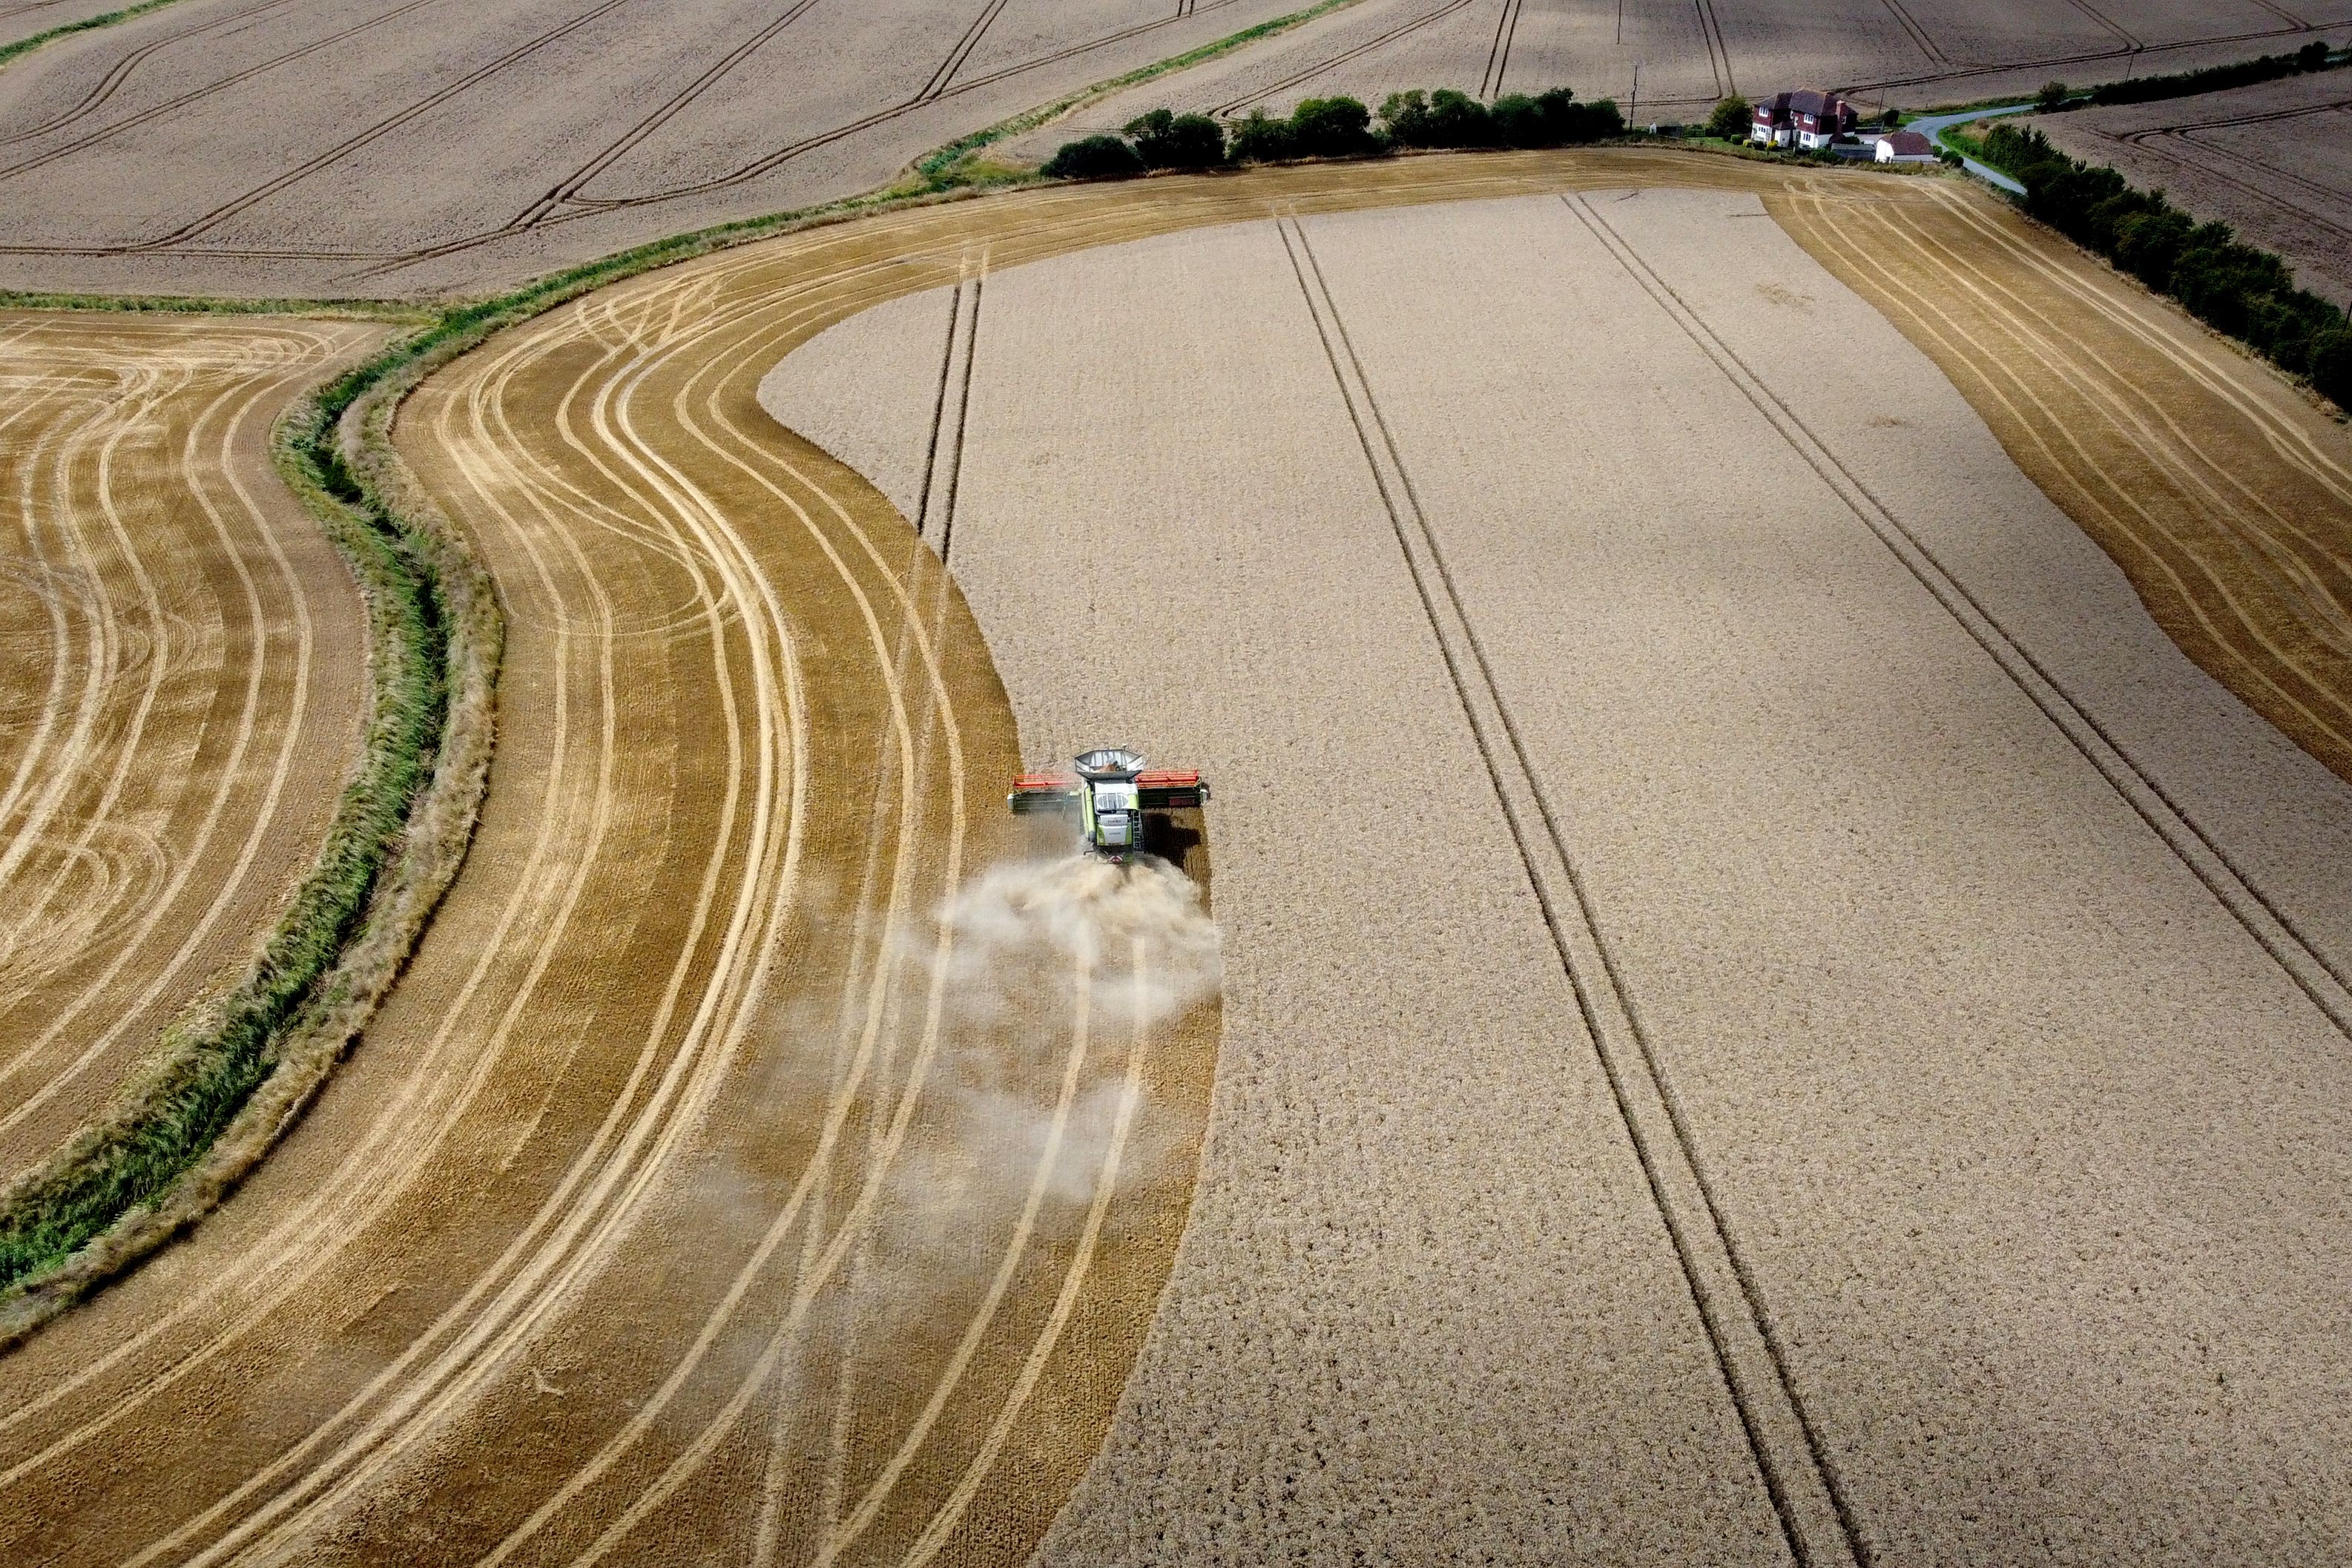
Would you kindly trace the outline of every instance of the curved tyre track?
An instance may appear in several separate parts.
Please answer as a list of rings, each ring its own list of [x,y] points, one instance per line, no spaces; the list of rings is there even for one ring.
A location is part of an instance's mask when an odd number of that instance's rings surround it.
[[[339,556],[283,491],[267,455],[271,420],[304,387],[376,334],[366,329],[289,321],[255,324],[15,315],[0,401],[0,481],[7,495],[6,657],[0,664],[0,1177],[23,1172],[57,1149],[153,1044],[161,1027],[247,953],[278,916],[291,877],[313,858],[354,749],[365,693],[363,606]]]
[[[909,527],[864,482],[758,412],[758,377],[795,343],[867,305],[1063,250],[1274,213],[1640,184],[1748,188],[1822,225],[1886,225],[1865,269],[1843,245],[1822,258],[1875,299],[1937,279],[1947,320],[1889,312],[1934,353],[1993,329],[2014,291],[2053,291],[2031,337],[2086,450],[2112,463],[2162,419],[2077,388],[2121,338],[2170,355],[2179,419],[2221,466],[2188,489],[2280,551],[2269,596],[2214,599],[2251,647],[2277,640],[2288,589],[2311,605],[2341,565],[2231,487],[2285,475],[2331,498],[2352,485],[2339,441],[2277,384],[2011,221],[1927,182],[1790,174],[1761,164],[1639,152],[1413,161],[1031,193],[818,229],[648,275],[503,334],[429,382],[402,417],[401,447],[497,574],[509,614],[501,744],[478,845],[406,979],[302,1127],[201,1235],[0,1364],[0,1553],[64,1562],[631,1561],[716,1552],[757,1562],[1018,1560],[1034,1545],[1099,1440],[1177,1244],[1213,1051],[1213,1015],[1151,1034],[1104,1027],[1076,1005],[1023,1025],[1018,1052],[974,1026],[940,978],[962,938],[932,911],[1016,847],[995,800],[1019,750],[1003,693],[962,600]],[[975,1064],[1010,1075],[1020,1135],[974,1136]],[[2015,451],[2031,441],[1976,371],[1955,378]],[[2052,490],[2085,510],[2121,468]]]

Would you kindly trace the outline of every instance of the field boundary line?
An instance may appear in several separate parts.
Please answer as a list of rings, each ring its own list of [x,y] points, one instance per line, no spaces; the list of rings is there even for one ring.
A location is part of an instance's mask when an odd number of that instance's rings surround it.
[[[1551,806],[1537,783],[1526,750],[1390,428],[1378,405],[1301,225],[1291,216],[1276,226],[1437,646],[1475,742],[1592,1045],[1790,1552],[1800,1564],[1873,1563],[1874,1558],[1795,1389],[1768,1313],[1735,1245],[1691,1135],[1612,956]]]
[[[73,35],[100,29],[129,21],[173,4],[175,0],[142,0],[139,4],[48,28],[0,47],[0,68],[47,44]]]
[[[2352,1043],[2352,994],[2336,970],[2184,807],[2144,771],[2106,729],[1938,560],[1704,321],[1580,195],[1562,195],[1561,200],[1767,422],[2058,730],[2345,1038]]]

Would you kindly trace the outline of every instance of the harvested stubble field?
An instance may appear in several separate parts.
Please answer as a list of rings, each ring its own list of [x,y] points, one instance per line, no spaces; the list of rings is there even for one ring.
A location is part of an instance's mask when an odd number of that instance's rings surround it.
[[[1483,98],[1569,84],[1583,98],[1613,97],[1639,122],[1700,120],[1718,98],[1808,86],[1839,87],[1868,101],[1916,106],[2032,91],[2054,75],[2080,83],[2239,58],[2302,41],[2330,23],[2257,0],[2177,0],[2103,9],[2062,0],[1972,0],[1930,6],[1897,0],[1624,0],[1532,5],[1523,0],[1369,0],[1244,51],[1082,108],[1066,122],[1012,143],[1017,154],[1041,160],[1063,138],[1116,129],[1146,110],[1164,106],[1232,115],[1259,106],[1284,112],[1303,98],[1346,92],[1376,106],[1390,90],[1449,86]]]
[[[2342,1045],[2255,944],[2344,952],[2345,790],[2184,665],[1932,372],[1817,261],[1916,334],[2036,474],[2039,419],[2069,433],[2070,507],[2124,493],[2232,679],[2330,580],[2231,482],[2305,486],[2315,518],[2343,515],[2344,437],[2264,372],[1991,204],[1942,184],[1637,152],[1447,159],[1027,193],[815,230],[653,273],[502,334],[428,382],[401,420],[400,447],[498,574],[509,616],[500,748],[478,846],[403,985],[280,1152],[190,1240],[0,1363],[0,1557],[48,1561],[992,1561],[1430,1554],[1433,1543],[1622,1560],[1906,1560],[2247,1561],[2340,1556],[2347,1527],[2324,1355],[2346,1326],[2337,1286]],[[1213,777],[1224,1022],[1156,980],[1206,963],[1185,908],[1118,905],[1089,930],[1172,933],[1167,956],[1087,986],[1069,951],[1009,947],[1036,984],[992,1007],[951,1005],[1055,884],[1020,868],[998,792],[1020,759],[1015,713],[1040,761],[1104,725]],[[929,289],[890,359],[912,383],[848,382],[845,424],[928,433],[948,381],[971,389],[938,462],[892,475],[988,616],[994,658],[960,590],[876,489],[760,412],[761,376],[825,327]],[[1854,521],[1878,494],[2002,625],[1954,620]],[[1326,218],[1339,210],[1639,186],[1645,197]],[[1801,394],[1834,480],[1759,409]],[[1096,255],[1024,273],[1055,254],[1280,214],[1293,217]],[[1822,342],[1853,343],[1862,388],[1813,375]],[[1122,664],[1071,657],[1086,629],[1120,633]],[[2176,463],[2173,489],[2143,483],[2164,420]],[[2174,825],[2217,902],[2146,826]],[[1642,462],[1663,434],[1708,464]],[[1059,309],[1072,342],[1017,328]]]
[[[2176,203],[2201,219],[2227,220],[2251,241],[2283,254],[2294,266],[2298,283],[2342,304],[2352,304],[2352,69],[2294,77],[2246,89],[2137,105],[2120,105],[2033,117],[2028,122],[2073,156],[2115,166],[2140,187],[2164,188]]]
[[[0,321],[0,484],[9,499],[0,621],[0,1184],[47,1159],[155,1046],[162,1027],[250,957],[316,854],[352,759],[365,696],[366,619],[348,568],[271,469],[270,424],[293,396],[382,334],[378,328],[327,322],[11,314]]]

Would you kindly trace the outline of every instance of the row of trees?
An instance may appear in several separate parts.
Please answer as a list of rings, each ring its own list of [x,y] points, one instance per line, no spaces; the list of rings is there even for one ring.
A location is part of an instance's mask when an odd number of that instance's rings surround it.
[[[2087,99],[2076,99],[2063,81],[2047,82],[2037,96],[2037,105],[2047,111],[2073,106],[2137,103],[2234,89],[2284,78],[2352,65],[2352,56],[2336,60],[2328,43],[2315,40],[2289,54],[2265,55],[2241,61],[2191,70],[2138,77],[2101,84],[2090,89]]]
[[[1381,155],[1398,148],[1546,148],[1595,142],[1624,133],[1624,120],[1611,100],[1579,103],[1568,89],[1499,97],[1491,106],[1453,89],[1391,94],[1375,118],[1361,101],[1343,96],[1305,100],[1286,117],[1270,116],[1259,109],[1228,127],[1205,115],[1155,110],[1128,123],[1121,135],[1097,135],[1065,143],[1043,168],[1048,176],[1089,179],[1127,177],[1153,169],[1205,169],[1237,163]]]
[[[2294,285],[2291,268],[2277,254],[2241,242],[2226,223],[2199,223],[2158,192],[2134,188],[2116,169],[2075,160],[2055,148],[2041,132],[1999,122],[1984,139],[1979,155],[1985,163],[2009,173],[2026,187],[2026,211],[2172,297],[2210,325],[2245,342],[2291,373],[2305,375],[2324,395],[2352,410],[2352,321],[2332,302]]]

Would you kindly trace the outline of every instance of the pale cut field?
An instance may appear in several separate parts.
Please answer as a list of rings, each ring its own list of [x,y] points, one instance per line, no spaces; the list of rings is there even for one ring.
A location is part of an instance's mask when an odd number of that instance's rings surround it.
[[[1561,837],[1609,966],[1586,983],[1625,997],[1807,1427],[1765,1434],[1759,1458],[1820,1480],[1878,1561],[2277,1563],[2332,1559],[2352,1544],[2333,1354],[2352,1317],[2339,1270],[2349,1143],[2342,985],[2273,960],[2147,806],[2151,784],[2338,971],[2352,949],[2352,793],[2180,657],[2111,562],[2030,483],[1937,369],[1741,196],[1648,193],[1338,216],[1176,236],[987,278],[950,555],[1007,679],[1031,762],[1113,735],[1211,772],[1228,960],[1220,1084],[1192,1229],[1108,1447],[1048,1541],[1045,1561],[1258,1562],[1345,1550],[1412,1558],[1436,1538],[1507,1559],[1772,1558],[1780,1544],[1732,1531],[1679,1542],[1619,1482],[1729,1483],[1719,1447],[1666,1479],[1652,1468],[1692,1426],[1692,1313],[1623,1316],[1670,1258],[1633,1164],[1397,541],[1426,518],[1429,591],[1461,605],[1455,659]],[[835,366],[909,362],[940,337],[938,296],[851,321],[772,375],[766,406],[806,435],[905,427],[936,388],[852,386]],[[1178,675],[1139,706],[1129,682],[1073,679],[1105,647],[1134,647]],[[1677,1326],[1642,1363],[1612,1339]],[[1873,528],[1890,525],[1925,564],[1925,581]]]
[[[2294,265],[2299,284],[2344,305],[2352,304],[2352,70],[2296,77],[2241,89],[2146,104],[2096,108],[2029,119],[2065,152],[2091,162],[2113,165],[2142,187],[2160,188],[2198,218],[2226,220],[2251,242],[2276,250]]]
[[[1114,130],[1150,108],[1164,106],[1230,115],[1259,107],[1284,113],[1302,98],[1347,93],[1375,108],[1391,90],[1451,86],[1477,97],[1568,86],[1585,98],[1612,97],[1643,121],[1699,120],[1718,98],[1817,85],[1847,90],[1867,102],[1916,106],[2032,90],[2055,74],[2079,84],[2291,47],[2346,16],[2294,16],[2263,0],[2169,0],[2104,12],[2058,0],[1969,0],[1933,7],[1895,0],[1744,0],[1741,5],[1692,4],[1687,0],[1626,0],[1622,16],[1613,0],[1370,0],[1255,47],[1083,108],[1065,121],[1012,143],[1015,154],[1041,160],[1070,135]]]
[[[320,531],[287,493],[268,458],[271,422],[297,394],[382,335],[374,327],[298,321],[226,321],[13,313],[0,319],[0,481],[6,542],[0,580],[0,1182],[40,1163],[117,1089],[173,1016],[240,972],[314,858],[356,749],[366,689],[366,616],[348,570]]]

